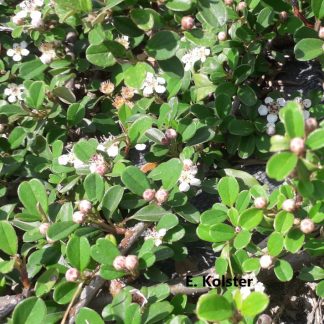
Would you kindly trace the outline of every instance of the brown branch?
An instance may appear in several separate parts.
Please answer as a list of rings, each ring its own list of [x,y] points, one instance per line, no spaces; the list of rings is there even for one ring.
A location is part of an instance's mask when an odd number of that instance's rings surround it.
[[[92,279],[89,284],[90,285],[85,286],[80,295],[78,303],[72,307],[70,312],[69,319],[69,324],[73,324],[75,321],[75,317],[82,307],[84,307],[89,304],[90,301],[97,295],[98,291],[102,288],[106,281],[106,280],[100,277],[99,272],[97,272]],[[125,238],[121,242],[119,245],[119,248],[122,255],[126,254],[132,246],[141,235],[145,229],[152,224],[141,222],[136,224],[133,228],[129,229],[125,234]]]
[[[299,8],[298,2],[296,1],[292,1],[293,10],[294,16],[298,17],[308,28],[314,28],[314,25],[308,21],[302,13]]]

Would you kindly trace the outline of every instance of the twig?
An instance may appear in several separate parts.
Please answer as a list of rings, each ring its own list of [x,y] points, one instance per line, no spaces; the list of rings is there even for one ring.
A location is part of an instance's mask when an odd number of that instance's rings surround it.
[[[299,8],[299,5],[297,0],[292,0],[291,3],[293,7],[293,11],[295,16],[302,20],[302,21],[305,25],[306,26],[310,28],[314,28],[314,25],[309,22],[308,21],[302,13]]]
[[[197,288],[184,286],[182,283],[177,283],[179,284],[171,285],[169,286],[171,294],[175,295],[180,294],[191,295],[198,294],[202,294],[208,292],[210,288],[209,287]]]
[[[105,284],[106,280],[100,277],[99,272],[97,272],[92,279],[88,285],[84,287],[83,291],[81,292],[80,297],[78,302],[69,312],[69,324],[73,324],[75,321],[75,317],[81,308],[86,306],[96,296],[98,292],[103,286]],[[126,254],[132,246],[141,235],[145,229],[152,224],[141,222],[136,224],[133,228],[128,230],[125,234],[125,238],[121,242],[119,246],[120,251],[122,255]]]
[[[71,301],[70,302],[66,310],[62,319],[61,324],[65,324],[70,311],[76,299],[77,299],[81,292],[83,286],[83,282],[82,282],[78,285],[77,289],[74,294]]]

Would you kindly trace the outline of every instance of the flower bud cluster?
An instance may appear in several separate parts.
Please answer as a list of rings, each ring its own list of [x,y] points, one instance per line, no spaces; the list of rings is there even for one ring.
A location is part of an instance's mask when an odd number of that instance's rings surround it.
[[[87,200],[81,200],[78,204],[78,211],[77,211],[73,213],[72,218],[73,222],[80,224],[84,223],[86,219],[88,214],[91,212],[92,206],[91,202]]]

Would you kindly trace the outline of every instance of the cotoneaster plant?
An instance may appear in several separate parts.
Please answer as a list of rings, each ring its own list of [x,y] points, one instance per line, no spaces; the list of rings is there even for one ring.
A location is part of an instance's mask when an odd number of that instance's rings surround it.
[[[280,68],[285,66],[288,57],[307,62],[314,59],[323,64],[324,1],[218,0],[103,0],[55,0],[0,0],[0,296],[0,320],[9,323],[145,323],[266,323],[270,321],[272,296],[269,287],[273,281],[288,282],[297,279],[312,283],[318,297],[324,296],[323,271],[318,260],[323,254],[323,184],[324,114],[321,90],[286,92],[273,86]],[[266,166],[267,175],[278,182],[274,189],[267,188],[244,168],[254,162]],[[209,266],[198,260],[197,247],[203,245],[213,256]],[[213,205],[205,207],[207,194],[212,197]],[[289,48],[280,49],[282,40]],[[211,287],[212,282],[225,284]],[[190,274],[191,285],[185,285]],[[239,286],[240,280],[250,284]]]

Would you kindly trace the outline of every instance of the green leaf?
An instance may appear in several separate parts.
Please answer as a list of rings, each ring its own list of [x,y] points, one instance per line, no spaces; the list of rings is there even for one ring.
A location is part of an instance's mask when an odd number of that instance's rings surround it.
[[[75,224],[74,222],[70,221],[63,221],[65,222],[60,222],[52,224],[48,230],[47,234],[50,239],[56,241],[61,240],[67,237],[76,230],[79,226],[79,224]]]
[[[214,240],[214,242],[222,242],[230,240],[235,236],[235,232],[233,227],[229,225],[225,224],[217,224],[210,227],[210,235]]]
[[[322,55],[323,53],[323,48],[324,42],[320,39],[311,38],[307,38],[299,41],[295,46],[294,50],[296,58],[301,61],[308,61],[316,58]]]
[[[59,273],[57,269],[53,268],[50,268],[44,272],[37,280],[35,287],[36,296],[39,297],[50,292],[59,278]]]
[[[122,199],[124,191],[124,190],[125,189],[118,185],[117,185],[110,187],[106,192],[103,198],[102,203],[102,208],[105,218],[107,219],[111,218],[113,214],[118,207]]]
[[[284,211],[280,211],[276,216],[274,222],[274,227],[276,231],[282,233],[282,234],[286,234],[292,226],[294,221],[294,215],[288,212]]]
[[[54,290],[53,297],[54,301],[59,304],[62,305],[68,304],[72,299],[77,289],[78,284],[74,282],[61,282],[56,286]]]
[[[222,257],[218,257],[216,260],[215,265],[215,269],[217,274],[220,275],[225,275],[227,271],[228,267],[228,263],[227,259]]]
[[[80,309],[75,319],[76,324],[104,324],[104,322],[103,320],[97,312],[89,308],[84,307]]]
[[[20,184],[18,188],[18,195],[20,200],[29,213],[42,216],[37,206],[40,205],[45,213],[48,211],[48,200],[46,190],[44,186],[40,180],[36,179],[33,179],[28,182],[25,181]]]
[[[240,215],[239,220],[239,224],[243,229],[250,230],[254,228],[260,224],[263,219],[263,211],[259,209],[253,208],[251,208],[246,210]]]
[[[164,216],[163,216],[158,223],[156,227],[156,230],[165,229],[170,230],[168,229],[174,228],[177,224],[178,226],[179,221],[178,217],[172,214],[168,214]]]
[[[92,246],[91,251],[91,257],[96,261],[101,264],[107,264],[111,265],[113,262],[116,256],[120,255],[120,253],[117,247],[110,241],[106,239],[102,238],[101,238],[96,241],[96,245]]]
[[[78,124],[82,121],[85,116],[85,107],[82,105],[78,103],[75,103],[70,105],[67,111],[67,121],[70,126],[73,126]]]
[[[126,273],[122,271],[118,271],[110,264],[103,264],[100,269],[100,276],[106,280],[111,280],[123,277],[125,274]]]
[[[319,282],[316,287],[316,293],[319,297],[324,298],[324,280],[323,280]]]
[[[251,258],[247,259],[243,262],[242,267],[243,271],[246,272],[259,271],[260,267],[260,263],[258,258]]]
[[[48,66],[44,64],[38,59],[30,61],[23,63],[21,63],[19,67],[19,76],[24,79],[26,80],[30,80],[37,76],[41,76],[42,72],[47,69]]]
[[[151,11],[147,9],[134,8],[130,13],[130,16],[132,20],[137,26],[139,28],[145,31],[148,31],[152,29],[154,25],[154,17]]]
[[[234,247],[237,249],[241,249],[245,247],[250,243],[252,235],[251,234],[248,230],[241,230],[237,235],[234,240]]]
[[[105,8],[106,10],[107,8],[107,10],[112,8],[123,2],[125,0],[105,0],[106,5],[107,4]]]
[[[215,0],[199,0],[198,3],[199,12],[201,15],[204,21],[208,23],[210,26],[218,28],[225,25],[228,20],[226,7],[223,1]]]
[[[281,111],[283,115],[284,122],[286,131],[289,137],[291,138],[300,137],[304,137],[304,118],[299,104],[294,102],[289,102]]]
[[[272,156],[269,160],[266,167],[266,171],[269,177],[274,179],[278,181],[282,181],[283,180],[293,171],[297,164],[298,160],[297,156],[294,154],[290,152],[281,152]]]
[[[89,173],[84,180],[83,186],[85,190],[87,196],[92,202],[96,202],[101,201],[102,198],[104,193],[104,181],[102,177],[96,173]]]
[[[155,34],[147,43],[146,49],[149,55],[153,57],[158,60],[165,60],[170,58],[174,56],[178,50],[180,39],[179,35],[174,32],[168,31],[160,31]]]
[[[22,127],[16,126],[11,132],[8,138],[8,141],[10,144],[11,149],[15,149],[22,145],[27,135],[26,130]]]
[[[161,179],[163,187],[166,190],[171,190],[176,184],[181,174],[183,167],[182,163],[181,163],[180,159],[174,158],[172,158],[166,162],[162,163],[152,171],[149,175],[149,177],[156,181]]]
[[[177,11],[181,12],[184,11],[188,11],[191,7],[193,4],[193,0],[171,0],[167,2],[166,5],[167,8],[173,11]]]
[[[81,271],[85,270],[88,265],[90,261],[90,245],[87,238],[86,237],[82,237],[74,236],[69,241],[67,245],[66,253],[70,264],[75,268],[76,268]]]
[[[293,275],[293,270],[291,266],[287,261],[283,260],[277,260],[276,265],[275,263],[274,271],[278,279],[283,282],[289,281],[292,279]]]
[[[124,184],[129,190],[138,195],[141,196],[145,190],[150,188],[150,185],[148,180],[145,174],[137,167],[133,166],[128,166],[124,171],[121,176],[121,179]]]
[[[302,268],[299,274],[298,278],[304,281],[309,281],[311,282],[320,280],[324,279],[324,270],[322,267],[318,266],[309,266],[311,267],[306,267]]]
[[[272,24],[275,14],[273,10],[271,8],[267,7],[266,7],[259,12],[257,16],[257,24],[263,28],[266,28]]]
[[[232,306],[225,297],[218,295],[214,293],[207,293],[209,294],[202,295],[199,299],[197,305],[197,314],[199,319],[209,321],[221,321],[230,318],[233,314]]]
[[[104,68],[112,66],[116,63],[116,60],[111,52],[108,47],[107,44],[103,43],[104,44],[95,45],[91,45],[87,48],[86,53],[86,57],[87,59],[91,64],[99,66]]]
[[[88,162],[92,156],[96,153],[97,146],[98,144],[96,140],[94,139],[88,140],[84,139],[80,139],[73,147],[73,152],[77,158],[84,162]]]
[[[45,83],[42,81],[34,81],[28,88],[28,93],[26,97],[26,101],[29,106],[36,109],[41,107],[44,101],[45,97]]]
[[[263,293],[259,292],[252,292],[247,298],[243,300],[242,306],[240,310],[243,316],[248,316],[253,317],[266,309],[269,303],[269,297]]]
[[[234,177],[230,177],[226,176],[228,177],[223,177],[219,182],[217,186],[217,189],[220,196],[223,204],[230,206],[233,206],[238,196],[239,192],[239,185],[237,181]]]
[[[127,86],[133,88],[137,89],[141,89],[141,88],[146,77],[147,72],[153,72],[149,66],[146,63],[140,62],[135,65],[129,67],[124,73],[124,81]]]
[[[306,139],[306,144],[311,150],[315,150],[320,149],[324,147],[324,140],[323,142],[324,134],[324,129],[322,128],[314,131],[309,134],[307,140]]]
[[[13,256],[17,254],[18,246],[18,239],[15,231],[11,224],[7,221],[0,221],[0,250],[1,250],[7,254]]]
[[[53,89],[52,93],[56,96],[63,102],[69,104],[74,103],[76,100],[76,98],[73,92],[69,88],[65,87],[55,87],[57,88]]]
[[[245,120],[232,119],[228,125],[228,130],[232,135],[247,136],[253,133],[254,133],[255,129],[254,125],[251,121]]]
[[[132,144],[136,144],[139,138],[143,135],[144,135],[147,130],[152,127],[152,118],[148,116],[143,116],[139,118],[129,127],[128,131],[128,135],[132,143]]]
[[[311,5],[312,11],[313,11],[315,16],[319,19],[323,19],[324,17],[324,1],[322,0],[311,0]]]
[[[243,104],[247,106],[252,106],[256,104],[257,102],[257,97],[254,91],[250,86],[246,85],[242,86],[241,86],[238,91],[238,97]]]
[[[288,233],[286,237],[284,242],[286,250],[292,253],[296,253],[299,249],[300,250],[304,242],[305,238],[305,234],[303,234],[300,230],[296,228],[297,229],[291,229]]]
[[[278,255],[282,252],[284,243],[284,240],[282,234],[277,232],[273,232],[269,237],[268,239],[267,246],[269,254],[269,255],[273,256],[277,256]]]
[[[31,297],[21,301],[18,305],[14,310],[12,320],[12,324],[44,324],[47,311],[46,306],[43,300],[39,298],[35,297]]]
[[[152,203],[152,204],[146,206],[142,208],[134,214],[130,219],[134,219],[142,221],[149,221],[151,222],[158,221],[164,216],[170,213],[160,206],[157,205]]]
[[[156,323],[164,323],[167,321],[163,320],[171,314],[173,310],[173,306],[167,301],[160,301],[162,302],[157,302],[150,305],[144,312],[142,316],[143,316],[143,323],[151,324]]]

